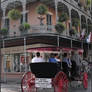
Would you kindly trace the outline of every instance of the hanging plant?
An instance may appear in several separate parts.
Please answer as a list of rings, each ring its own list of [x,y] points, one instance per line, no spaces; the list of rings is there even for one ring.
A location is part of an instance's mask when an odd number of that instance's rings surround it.
[[[76,29],[80,24],[80,22],[78,18],[73,18],[72,21],[72,27],[73,25]]]
[[[37,13],[41,15],[43,15],[47,14],[48,10],[46,6],[42,4],[40,4],[36,9]]]
[[[20,19],[21,18],[21,14],[20,11],[16,10],[17,9],[13,9],[9,11],[8,14],[9,19],[16,20]]]
[[[58,22],[55,26],[55,28],[58,33],[62,33],[65,29],[65,25],[60,22]]]
[[[62,13],[59,17],[59,22],[64,22],[68,20],[69,18],[68,14],[66,13]]]
[[[72,28],[72,29],[69,30],[69,33],[71,36],[76,34],[78,32],[76,30]]]
[[[8,28],[2,28],[0,31],[0,32],[2,35],[6,35],[8,32]]]
[[[30,29],[30,24],[26,23],[24,23],[20,25],[19,28],[20,31],[26,31]]]

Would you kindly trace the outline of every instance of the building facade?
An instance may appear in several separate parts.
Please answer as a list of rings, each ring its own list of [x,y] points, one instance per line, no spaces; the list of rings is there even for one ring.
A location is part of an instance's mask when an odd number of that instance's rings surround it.
[[[31,48],[42,47],[51,46],[55,46],[64,48],[68,48],[83,49],[86,54],[85,55],[91,54],[89,55],[91,61],[92,55],[91,51],[92,49],[92,45],[91,43],[87,43],[86,40],[87,36],[92,32],[92,0],[48,0],[2,0],[1,6],[2,10],[1,29],[5,28],[9,29],[8,30],[7,34],[2,36],[2,40],[1,43],[2,47],[1,51],[2,55],[2,80],[16,79],[16,77],[21,79],[22,74],[26,71],[26,68],[31,59],[31,53],[29,53],[28,54],[27,49]],[[60,16],[62,13],[66,13],[68,17],[67,21],[63,22],[65,29],[62,33],[58,33],[56,30],[55,25],[58,23]],[[41,25],[40,20],[40,16],[36,11],[38,5],[43,4],[48,8],[48,13],[43,16],[43,25]],[[21,18],[17,20],[12,20],[8,18],[8,12],[13,9],[16,9],[20,11],[21,15]],[[22,23],[29,23],[31,27],[30,28],[28,31],[24,32],[19,30],[19,28]],[[76,30],[76,34],[71,35],[71,29],[74,29],[73,24],[77,25]],[[85,34],[85,38],[81,39],[81,35],[84,34]],[[76,21],[74,23],[74,20],[78,20]],[[25,66],[25,62],[27,63]],[[84,31],[85,29],[85,33]],[[26,60],[25,58],[26,56]]]

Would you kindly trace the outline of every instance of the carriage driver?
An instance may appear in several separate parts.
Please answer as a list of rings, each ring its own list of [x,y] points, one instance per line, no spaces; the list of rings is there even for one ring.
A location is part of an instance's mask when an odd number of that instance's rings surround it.
[[[36,55],[37,56],[32,59],[32,63],[34,63],[45,62],[45,60],[41,57],[39,52],[37,52]]]

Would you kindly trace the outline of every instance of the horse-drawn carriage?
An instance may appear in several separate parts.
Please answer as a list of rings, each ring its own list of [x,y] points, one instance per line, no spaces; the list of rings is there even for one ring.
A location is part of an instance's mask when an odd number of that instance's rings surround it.
[[[75,80],[70,80],[72,79],[68,78],[66,72],[65,74],[62,68],[60,69],[57,64],[58,63],[41,62],[43,63],[30,63],[30,71],[24,74],[21,82],[21,86],[22,92],[38,92],[38,89],[41,89],[41,92],[45,91],[42,89],[53,89],[54,91],[55,92],[68,92],[69,83],[70,83]],[[80,77],[77,79],[75,81],[81,81],[85,89],[86,88],[88,87],[88,77],[87,72],[83,71],[80,73]],[[62,66],[62,62],[58,64],[61,64],[61,68]]]
[[[55,92],[67,92],[68,88],[68,80],[66,75],[62,71],[58,71],[57,67],[58,68],[56,63],[50,63],[44,62],[46,63],[31,63],[30,66],[32,72],[27,72],[23,77],[21,85],[22,91],[23,92],[37,92],[37,89],[40,88],[53,88]]]

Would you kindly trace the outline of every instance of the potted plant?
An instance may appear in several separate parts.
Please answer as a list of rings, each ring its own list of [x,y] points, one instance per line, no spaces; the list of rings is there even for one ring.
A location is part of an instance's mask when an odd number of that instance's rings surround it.
[[[21,17],[21,13],[17,10],[15,9],[13,9],[9,11],[8,14],[9,19],[16,20],[17,20]]]
[[[30,28],[30,24],[26,23],[24,23],[19,26],[19,30],[20,30],[22,34],[26,34],[27,32]]]
[[[40,25],[43,25],[43,20],[46,19],[42,16],[46,14],[47,14],[48,10],[46,6],[44,4],[40,4],[36,9],[37,12],[40,16],[38,18],[40,21]]]
[[[72,36],[76,34],[78,32],[76,30],[72,28],[72,29],[69,30],[70,37],[71,36]]]
[[[58,33],[62,33],[65,29],[65,27],[63,23],[59,22],[55,25],[55,28]]]
[[[8,32],[8,28],[2,28],[0,31],[0,33],[4,36],[6,36]]]

